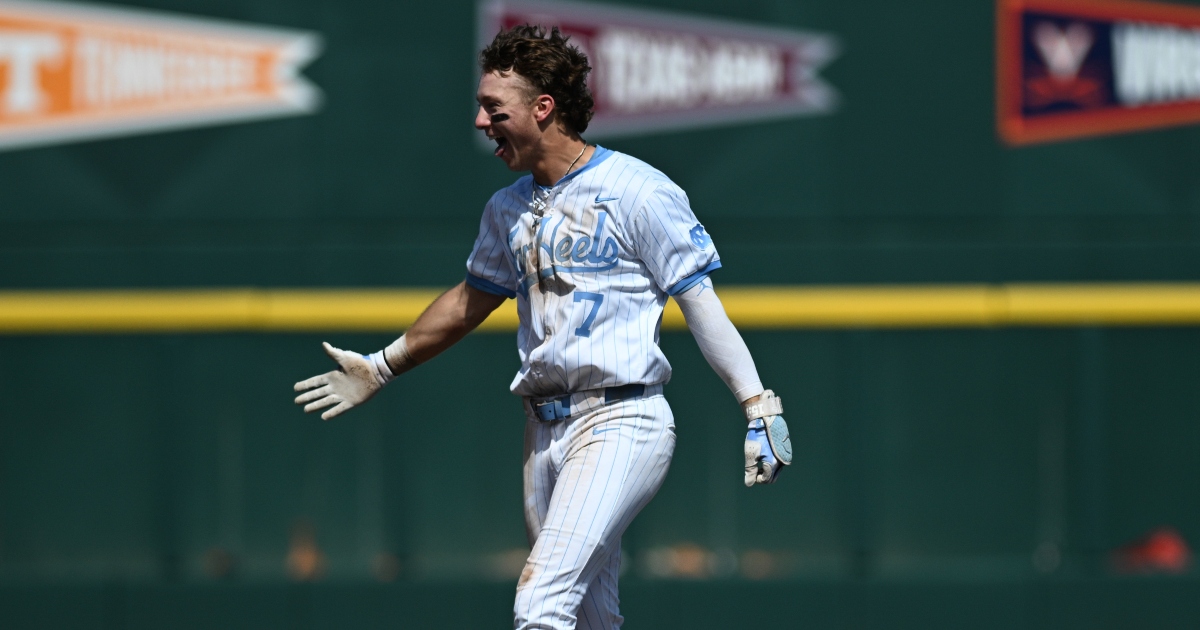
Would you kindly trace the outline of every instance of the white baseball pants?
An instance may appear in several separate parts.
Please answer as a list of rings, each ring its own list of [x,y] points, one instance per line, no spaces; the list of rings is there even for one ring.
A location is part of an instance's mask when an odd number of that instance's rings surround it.
[[[659,387],[647,391],[647,395],[581,410],[568,419],[548,422],[535,419],[528,406],[524,454],[525,519],[532,550],[518,584],[515,608],[516,630],[615,630],[622,624],[617,593],[621,537],[632,520],[657,492],[667,473],[675,445],[673,415]]]

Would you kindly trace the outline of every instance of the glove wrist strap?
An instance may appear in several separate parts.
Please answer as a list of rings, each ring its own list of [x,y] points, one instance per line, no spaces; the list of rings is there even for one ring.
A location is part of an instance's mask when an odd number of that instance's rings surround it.
[[[385,385],[401,374],[415,367],[417,363],[408,352],[405,336],[402,336],[384,349],[371,354],[367,358],[374,368],[376,378],[381,386]]]
[[[383,356],[384,351],[378,351],[371,354],[366,357],[374,369],[374,374],[380,386],[384,386],[394,379],[396,375],[391,370]]]
[[[783,411],[781,399],[776,396],[772,390],[766,389],[757,402],[750,404],[744,404],[743,408],[747,421],[751,422],[757,419],[770,416],[781,415]]]

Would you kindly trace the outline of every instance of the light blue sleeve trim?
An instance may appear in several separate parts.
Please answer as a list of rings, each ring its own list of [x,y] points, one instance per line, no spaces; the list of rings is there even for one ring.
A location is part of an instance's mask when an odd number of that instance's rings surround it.
[[[672,296],[680,294],[684,292],[704,279],[712,272],[722,267],[720,260],[715,260],[704,268],[684,278],[676,283],[665,292]]]
[[[469,273],[464,278],[467,285],[484,292],[509,298],[515,298],[517,293],[492,282]]]

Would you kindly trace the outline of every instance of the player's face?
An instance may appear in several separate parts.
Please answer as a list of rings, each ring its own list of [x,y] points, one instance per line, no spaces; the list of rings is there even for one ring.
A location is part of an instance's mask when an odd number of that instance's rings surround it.
[[[496,142],[495,155],[504,161],[511,170],[518,171],[529,170],[535,162],[541,131],[539,124],[539,99],[530,99],[528,84],[522,77],[513,73],[502,76],[494,72],[481,77],[477,93],[477,100],[480,106],[475,121],[475,126]]]

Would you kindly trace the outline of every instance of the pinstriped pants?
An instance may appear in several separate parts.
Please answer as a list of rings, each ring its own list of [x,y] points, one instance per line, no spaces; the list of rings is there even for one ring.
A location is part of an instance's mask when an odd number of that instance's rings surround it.
[[[622,624],[617,593],[621,536],[630,523],[656,493],[665,478],[675,447],[673,415],[664,397],[660,394],[602,405],[565,420],[550,422],[527,418],[524,454],[524,486],[526,527],[532,549],[518,584],[515,608],[516,630],[614,630]]]

